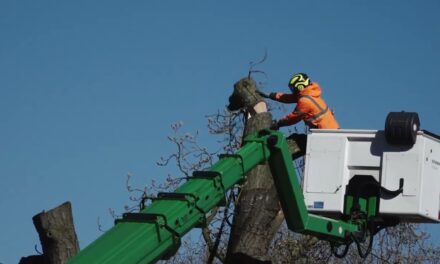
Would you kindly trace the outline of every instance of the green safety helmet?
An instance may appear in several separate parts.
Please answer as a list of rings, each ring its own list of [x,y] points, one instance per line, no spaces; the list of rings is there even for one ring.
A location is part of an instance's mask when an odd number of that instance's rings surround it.
[[[303,73],[296,73],[298,74],[294,74],[291,78],[288,85],[292,92],[293,93],[298,92],[296,91],[301,91],[311,83],[311,82],[307,74]]]

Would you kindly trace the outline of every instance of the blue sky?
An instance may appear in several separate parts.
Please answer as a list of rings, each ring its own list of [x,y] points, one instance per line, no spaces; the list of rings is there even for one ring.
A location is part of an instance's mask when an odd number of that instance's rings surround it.
[[[155,164],[159,157],[173,152],[173,146],[165,139],[171,132],[170,123],[183,120],[185,132],[201,131],[203,144],[215,150],[217,139],[207,134],[205,116],[223,109],[235,81],[247,74],[250,62],[261,58],[267,48],[268,58],[258,69],[266,72],[267,78],[261,77],[265,91],[287,91],[286,83],[293,72],[306,72],[323,87],[325,99],[334,110],[342,128],[382,129],[387,112],[404,110],[418,112],[424,129],[440,134],[438,99],[440,95],[440,2],[435,1],[212,1],[1,1],[0,7],[0,263],[17,263],[21,256],[34,254],[34,246],[39,243],[31,218],[35,213],[55,207],[68,199],[73,204],[75,223],[82,248],[100,235],[96,223],[99,216],[105,229],[113,226],[108,207],[121,212],[129,197],[124,186],[127,172],[133,174],[135,183],[141,187],[154,179],[158,180],[177,171],[173,168],[158,168]],[[438,237],[439,227],[429,226],[428,230]]]

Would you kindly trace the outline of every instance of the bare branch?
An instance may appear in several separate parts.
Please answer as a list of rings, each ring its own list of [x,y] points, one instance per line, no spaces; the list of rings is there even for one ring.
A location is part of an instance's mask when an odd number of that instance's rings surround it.
[[[257,70],[253,70],[254,67],[261,64],[266,60],[268,55],[267,48],[264,51],[264,55],[262,59],[260,61],[256,62],[251,62],[249,63],[250,65],[248,73],[248,79],[250,79],[252,73],[260,73],[264,74],[267,79],[267,75],[262,71]]]

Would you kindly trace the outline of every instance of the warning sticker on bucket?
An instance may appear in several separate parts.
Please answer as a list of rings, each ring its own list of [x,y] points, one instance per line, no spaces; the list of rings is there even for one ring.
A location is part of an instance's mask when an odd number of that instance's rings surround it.
[[[313,205],[313,208],[318,209],[323,209],[324,207],[324,202],[322,201],[315,201]]]

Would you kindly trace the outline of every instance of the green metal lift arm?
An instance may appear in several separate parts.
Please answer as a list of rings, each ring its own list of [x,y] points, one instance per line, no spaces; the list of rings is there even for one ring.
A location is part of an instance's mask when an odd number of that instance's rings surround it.
[[[150,263],[174,254],[180,246],[180,238],[193,228],[206,224],[205,216],[211,209],[225,201],[225,192],[236,184],[245,180],[246,173],[259,164],[268,160],[289,229],[298,232],[315,235],[328,240],[344,243],[350,233],[360,231],[357,225],[309,214],[306,209],[302,193],[291,159],[291,155],[287,147],[286,141],[282,133],[275,131],[263,130],[247,137],[244,141],[244,145],[236,154],[228,155],[221,155],[219,161],[205,171],[194,172],[187,182],[181,186],[173,193],[159,193],[150,206],[138,213],[125,213],[122,219],[116,221],[116,225],[67,262],[72,264],[107,263]]]

